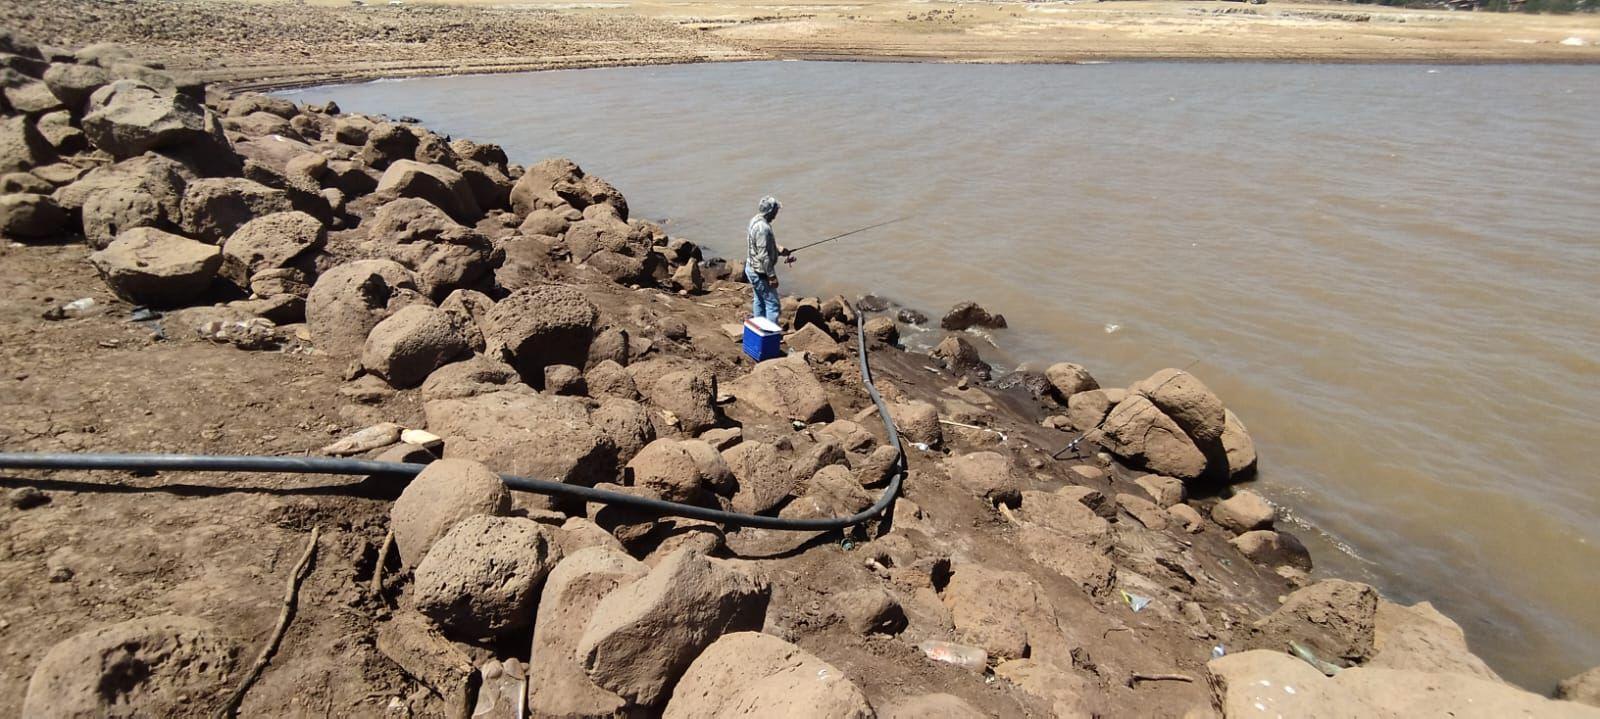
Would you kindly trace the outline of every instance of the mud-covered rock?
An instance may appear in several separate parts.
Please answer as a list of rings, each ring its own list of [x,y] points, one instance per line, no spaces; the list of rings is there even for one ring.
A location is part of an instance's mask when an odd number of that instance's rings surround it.
[[[690,446],[694,442],[686,442],[670,439],[657,439],[646,446],[627,463],[627,471],[633,486],[646,491],[652,496],[669,501],[694,504],[709,504],[713,482],[723,482],[731,472],[720,456],[711,450],[709,466],[702,466],[702,461]]]
[[[763,513],[775,507],[786,499],[795,489],[799,479],[794,477],[774,446],[761,441],[745,441],[726,450],[721,455],[735,478],[737,489],[732,500],[734,510],[743,513]]]
[[[941,599],[949,610],[958,640],[984,649],[991,657],[1015,659],[1030,656],[1030,647],[1052,641],[1045,634],[1054,623],[1054,612],[1039,586],[1024,573],[991,569],[977,564],[962,564],[955,567]]]
[[[1339,579],[1325,579],[1290,594],[1285,602],[1271,614],[1251,625],[1249,643],[1252,648],[1283,650],[1291,640],[1311,649],[1325,660],[1359,664],[1371,657],[1374,650],[1374,631],[1378,594],[1371,586]]]
[[[664,716],[670,719],[731,719],[735,717],[761,718],[792,715],[828,719],[869,719],[876,716],[862,691],[836,668],[795,645],[770,635],[752,631],[728,634],[716,640],[688,666],[666,706]]]
[[[1600,707],[1600,667],[1596,667],[1558,682],[1554,698],[1592,706]]]
[[[208,715],[237,680],[234,674],[241,646],[204,619],[173,615],[163,615],[135,619],[80,633],[55,645],[39,660],[22,701],[21,716],[45,719],[110,716],[196,717]]]
[[[551,540],[551,531],[535,521],[517,517],[488,516],[479,514],[460,520],[433,544],[414,571],[413,595],[416,609],[454,635],[464,637],[490,637],[531,626],[545,577],[560,559],[558,546]]]
[[[1212,508],[1211,516],[1214,521],[1237,534],[1271,528],[1276,513],[1274,507],[1264,498],[1252,490],[1239,490],[1230,497],[1219,502]]]
[[[952,479],[992,504],[999,505],[1017,506],[1021,499],[1018,479],[1013,464],[1008,456],[993,451],[981,451],[949,458],[941,464]]]
[[[719,637],[730,632],[758,631],[763,624],[770,588],[727,563],[684,549],[666,556],[647,576],[608,595],[597,604],[593,616],[579,641],[575,652],[593,682],[633,703],[646,706],[663,704],[690,663]]]
[[[180,305],[199,296],[209,288],[222,263],[220,248],[152,228],[137,228],[124,232],[106,248],[90,255],[90,261],[110,288],[119,296],[137,304],[167,307]]]
[[[1169,509],[1183,502],[1187,496],[1185,484],[1175,478],[1156,475],[1144,475],[1136,478],[1135,483],[1147,493],[1152,501],[1160,508]]]
[[[1289,566],[1305,571],[1312,569],[1312,560],[1309,552],[1300,540],[1289,533],[1269,530],[1256,530],[1243,533],[1228,542],[1253,562],[1269,566]]]
[[[1483,660],[1471,652],[1461,627],[1426,601],[1407,607],[1380,598],[1374,616],[1373,656],[1364,666],[1423,671],[1459,673],[1494,681],[1502,680]],[[1600,700],[1600,694],[1596,694],[1593,699]]]
[[[942,444],[943,436],[938,410],[930,403],[919,400],[892,402],[889,406],[890,415],[903,441],[925,444],[931,447],[937,447]]]
[[[512,505],[510,492],[496,474],[480,463],[461,459],[443,459],[430,464],[410,482],[391,507],[390,523],[395,535],[395,544],[402,562],[414,566],[422,560],[434,543],[459,521],[475,515],[503,516],[509,513]]]

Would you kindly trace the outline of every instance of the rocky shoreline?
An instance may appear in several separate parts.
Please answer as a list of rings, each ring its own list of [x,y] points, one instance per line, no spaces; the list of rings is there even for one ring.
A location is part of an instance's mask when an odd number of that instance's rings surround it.
[[[500,718],[525,699],[533,716],[1099,716],[1600,715],[1600,671],[1573,678],[1558,702],[1508,685],[1468,649],[1459,627],[1426,604],[1396,605],[1362,583],[1310,577],[1311,558],[1264,499],[1244,487],[1257,461],[1246,427],[1194,374],[1168,368],[1126,388],[1101,388],[1087,368],[1064,362],[999,384],[963,330],[1005,324],[974,303],[955,307],[939,321],[946,335],[929,356],[901,350],[894,305],[864,298],[786,298],[787,357],[751,364],[734,341],[748,302],[738,272],[655,224],[632,218],[623,193],[564,159],[517,165],[498,146],[442,136],[417,125],[206,86],[110,43],[58,50],[6,35],[0,155],[0,275],[19,289],[0,309],[7,451],[149,451],[358,456],[429,465],[403,488],[378,477],[335,486],[233,474],[200,486],[176,476],[8,473],[0,522],[0,638],[0,714],[211,716],[266,638],[302,546],[316,554],[283,644],[243,701],[243,713],[458,717],[473,704]],[[741,529],[508,490],[495,471],[722,509],[800,519],[848,515],[872,504],[897,462],[855,365],[857,312],[868,334],[875,382],[908,449],[904,494],[883,518],[840,534]],[[1082,432],[1075,456],[1059,450]]]

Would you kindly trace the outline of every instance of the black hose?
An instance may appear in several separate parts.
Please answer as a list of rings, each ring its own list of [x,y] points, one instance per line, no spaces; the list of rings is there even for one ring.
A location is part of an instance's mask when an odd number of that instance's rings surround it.
[[[880,497],[869,508],[844,518],[794,519],[723,511],[582,486],[505,474],[499,475],[508,488],[548,495],[559,495],[641,510],[653,514],[705,520],[730,526],[803,531],[823,531],[846,528],[870,520],[889,508],[898,495],[907,469],[903,447],[886,406],[871,379],[862,313],[857,312],[858,357],[864,383],[884,425],[889,442],[897,451],[893,475]],[[65,453],[0,453],[0,469],[40,469],[264,472],[301,474],[390,475],[415,476],[428,465],[339,458],[224,455]]]

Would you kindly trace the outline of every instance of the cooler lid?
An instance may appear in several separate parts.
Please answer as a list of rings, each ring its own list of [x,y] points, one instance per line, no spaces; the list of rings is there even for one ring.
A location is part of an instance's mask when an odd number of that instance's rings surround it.
[[[781,329],[778,325],[764,317],[751,317],[744,322],[745,326],[758,332],[759,333],[768,335],[781,333]]]

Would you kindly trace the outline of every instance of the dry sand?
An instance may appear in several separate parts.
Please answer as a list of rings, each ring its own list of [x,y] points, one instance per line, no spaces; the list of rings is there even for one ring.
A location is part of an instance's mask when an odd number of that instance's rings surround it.
[[[51,0],[39,4],[9,3],[0,8],[0,25],[47,42],[68,46],[101,41],[121,42],[171,67],[240,88],[266,88],[372,78],[602,66],[782,58],[875,59],[976,62],[1067,62],[1170,59],[1248,61],[1405,62],[1600,62],[1600,16],[1482,13],[1397,9],[1372,5],[1145,1],[1092,3],[954,3],[913,0],[861,3],[835,1],[789,4],[744,0],[675,2],[660,0],[579,3],[548,0],[515,3],[379,4],[135,0],[112,4],[82,0]]]

